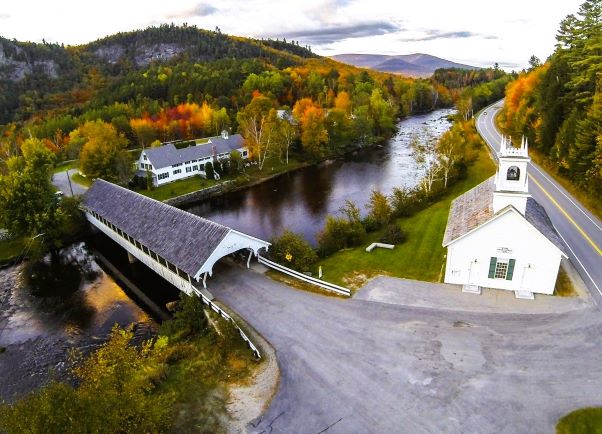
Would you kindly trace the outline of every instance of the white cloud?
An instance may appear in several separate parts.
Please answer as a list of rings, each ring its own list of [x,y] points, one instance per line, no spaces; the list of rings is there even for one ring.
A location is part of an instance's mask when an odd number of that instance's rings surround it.
[[[472,0],[443,1],[337,0],[223,0],[218,3],[200,0],[152,0],[140,1],[106,0],[102,2],[75,2],[71,0],[55,0],[48,2],[23,0],[3,5],[1,36],[22,40],[63,42],[67,44],[84,43],[116,32],[143,28],[151,24],[169,22],[194,24],[202,28],[213,29],[217,26],[225,33],[255,37],[284,37],[298,39],[301,44],[311,43],[315,52],[328,55],[347,52],[394,54],[423,52],[459,62],[485,66],[498,62],[502,65],[526,65],[531,53],[545,59],[553,50],[558,23],[568,14],[576,12],[582,0],[566,0],[552,4],[544,0],[507,0],[503,2],[487,2]]]

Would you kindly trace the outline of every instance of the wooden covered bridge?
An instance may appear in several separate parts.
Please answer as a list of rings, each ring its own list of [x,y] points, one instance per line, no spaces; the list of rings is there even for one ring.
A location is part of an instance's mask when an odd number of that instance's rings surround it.
[[[98,178],[84,196],[83,209],[89,222],[116,242],[126,250],[131,260],[136,258],[176,287],[189,295],[210,295],[202,289],[206,287],[206,278],[212,275],[214,264],[220,259],[239,250],[245,250],[249,252],[247,268],[253,254],[257,257],[261,249],[267,250],[270,243],[256,238],[121,187]]]

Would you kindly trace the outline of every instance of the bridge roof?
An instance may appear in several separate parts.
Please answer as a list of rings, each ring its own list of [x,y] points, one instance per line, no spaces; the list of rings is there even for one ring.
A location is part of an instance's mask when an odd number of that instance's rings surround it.
[[[135,192],[100,179],[97,179],[85,194],[83,204],[86,209],[95,212],[166,260],[191,276],[195,275],[231,230],[227,227],[139,194]]]

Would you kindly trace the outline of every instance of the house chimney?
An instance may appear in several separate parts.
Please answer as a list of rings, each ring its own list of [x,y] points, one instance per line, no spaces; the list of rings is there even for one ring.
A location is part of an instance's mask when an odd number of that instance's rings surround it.
[[[227,140],[229,136],[228,135],[228,131],[224,129],[224,131],[223,129],[221,135],[223,139]]]

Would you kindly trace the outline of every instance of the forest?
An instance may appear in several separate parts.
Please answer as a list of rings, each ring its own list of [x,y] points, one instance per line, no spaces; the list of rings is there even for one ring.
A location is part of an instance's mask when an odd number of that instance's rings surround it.
[[[99,142],[89,135],[94,130],[104,137],[118,137],[124,148],[146,146],[154,142],[214,135],[226,128],[233,132],[242,131],[239,121],[256,108],[275,126],[275,111],[284,111],[297,127],[287,141],[287,151],[299,152],[309,158],[320,158],[345,152],[351,144],[368,145],[382,141],[393,133],[398,118],[452,105],[455,100],[467,100],[470,107],[491,101],[499,95],[488,90],[488,85],[511,78],[499,69],[438,71],[431,80],[415,79],[360,69],[317,56],[294,41],[257,40],[226,35],[219,30],[209,31],[190,26],[161,25],[143,30],[116,34],[82,46],[24,43],[0,38],[0,46],[4,54],[0,64],[0,155],[3,160],[19,153],[19,144],[29,137],[39,138],[56,156],[58,161],[77,158],[87,142]],[[99,125],[92,129],[89,122],[102,122],[105,130]]]
[[[514,136],[525,135],[531,144],[556,166],[560,174],[564,175],[590,196],[599,200],[602,190],[602,0],[587,0],[581,6],[577,14],[568,16],[561,22],[556,38],[557,44],[554,52],[542,66],[536,58],[532,58],[530,70],[522,74],[507,87],[505,105],[501,118],[502,127]]]

